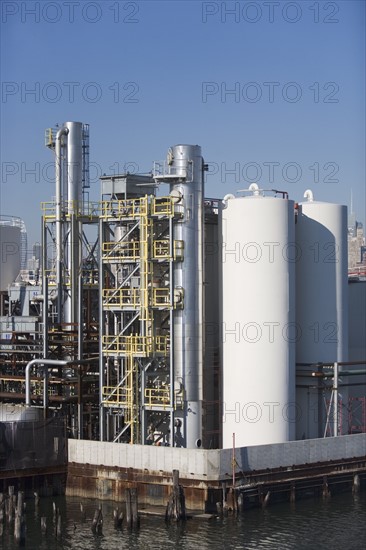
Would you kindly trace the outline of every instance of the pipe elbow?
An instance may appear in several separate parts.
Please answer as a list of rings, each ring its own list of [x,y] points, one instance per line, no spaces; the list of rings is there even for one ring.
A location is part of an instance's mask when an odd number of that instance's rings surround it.
[[[304,193],[304,199],[305,197],[308,201],[309,202],[313,202],[314,198],[313,193],[311,189],[307,189]]]

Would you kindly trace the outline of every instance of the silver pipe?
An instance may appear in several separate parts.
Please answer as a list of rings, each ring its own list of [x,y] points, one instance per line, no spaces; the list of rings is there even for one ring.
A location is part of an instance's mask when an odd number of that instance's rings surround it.
[[[82,204],[82,166],[83,152],[82,148],[83,138],[83,124],[80,122],[67,122],[63,125],[68,129],[67,152],[67,212],[69,216],[66,252],[66,264],[69,275],[70,286],[68,295],[66,299],[64,308],[65,312],[64,317],[64,321],[69,324],[78,323],[78,274],[81,262],[80,229],[80,223],[78,219]]]
[[[171,185],[170,190],[179,193],[182,198],[183,217],[174,222],[173,238],[184,242],[184,260],[174,262],[174,285],[183,288],[183,308],[174,310],[173,334],[175,381],[183,381],[184,390],[183,436],[183,446],[190,448],[200,447],[202,443],[202,382],[203,360],[203,338],[202,334],[203,316],[203,203],[204,188],[203,177],[203,160],[200,147],[196,145],[179,145],[172,147],[170,158],[171,174],[177,178]]]
[[[82,272],[81,270],[79,275],[78,296],[78,320],[79,318],[78,327],[78,360],[81,361],[83,356],[83,325],[84,327],[83,318],[83,285]],[[82,374],[79,370],[78,382],[79,386],[79,391],[80,401],[78,398],[78,439],[82,439],[83,431],[83,408],[81,387],[82,385]]]
[[[40,359],[32,359],[27,365],[25,371],[26,396],[26,405],[29,406],[31,405],[30,381],[30,372],[33,366],[38,365],[42,365],[50,367],[59,366],[65,366],[69,362],[62,360]],[[47,382],[45,379],[45,384]]]
[[[99,417],[100,437],[100,441],[104,441],[105,435],[105,413],[102,401],[104,381],[105,380],[104,369],[103,344],[102,343],[106,328],[104,324],[103,309],[103,296],[104,274],[104,269],[101,248],[104,241],[104,230],[103,221],[100,219],[99,226],[99,241],[100,245],[99,260]]]
[[[57,322],[61,324],[62,318],[62,297],[63,293],[62,284],[62,245],[63,247],[62,238],[62,158],[61,154],[62,144],[62,137],[67,135],[69,131],[67,127],[63,127],[56,133],[55,144],[55,169],[56,191],[56,272],[57,298]],[[48,268],[44,264],[43,269]]]
[[[334,364],[334,380],[333,384],[334,398],[334,406],[333,410],[334,414],[333,423],[333,433],[334,437],[338,437],[338,364],[336,361]]]
[[[170,404],[171,408],[170,419],[170,432],[169,443],[172,448],[174,445],[174,426],[175,396],[174,387],[175,383],[174,378],[174,347],[173,343],[174,339],[174,271],[174,249],[173,226],[173,221],[171,217],[169,220],[169,237],[170,235],[169,244],[170,250],[169,281],[170,303],[170,356],[169,360],[170,382]]]
[[[43,321],[43,356],[47,359],[48,353],[48,278],[46,274],[44,269],[43,271],[43,281],[42,285],[43,289],[43,307],[42,311]]]

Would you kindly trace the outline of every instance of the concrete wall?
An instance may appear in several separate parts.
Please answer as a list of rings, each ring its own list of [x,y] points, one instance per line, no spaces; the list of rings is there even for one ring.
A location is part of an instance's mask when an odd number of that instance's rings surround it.
[[[69,440],[69,462],[123,468],[132,468],[137,470],[159,472],[170,472],[174,469],[179,470],[180,477],[188,479],[217,480],[224,479],[231,476],[232,468],[232,453],[231,449],[215,450],[202,450],[122,444],[79,440]],[[297,466],[326,461],[366,456],[366,434],[357,434],[343,437],[296,441],[279,444],[245,447],[236,449],[237,471],[262,470],[272,468]]]
[[[296,441],[286,443],[242,448],[236,450],[236,458],[238,465],[238,470],[243,471],[261,470],[273,468],[298,466],[306,464],[338,460],[349,458],[362,457],[366,456],[366,434],[356,434],[337,438],[331,437],[331,438]],[[220,451],[220,476],[224,477],[226,473],[230,473],[231,469],[232,451],[225,449]]]

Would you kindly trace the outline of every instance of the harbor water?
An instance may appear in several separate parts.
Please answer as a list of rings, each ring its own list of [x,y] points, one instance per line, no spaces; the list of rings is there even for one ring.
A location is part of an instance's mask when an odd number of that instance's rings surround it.
[[[262,509],[249,509],[237,517],[230,515],[224,518],[217,517],[188,519],[186,522],[166,524],[163,517],[142,515],[139,530],[130,530],[123,526],[121,530],[114,527],[113,511],[118,505],[113,502],[99,502],[92,500],[58,497],[41,499],[37,513],[32,500],[26,500],[26,541],[23,547],[29,550],[112,550],[126,549],[169,550],[192,550],[198,548],[202,550],[237,549],[324,550],[328,549],[357,550],[366,548],[366,494],[364,491],[354,496],[350,493],[337,494],[325,500],[315,498],[300,500],[293,504],[287,503],[278,504]],[[0,547],[9,550],[19,549],[19,544],[15,542],[13,532],[5,524],[3,534],[0,538]],[[99,504],[103,508],[103,533],[99,535],[93,534],[91,529],[94,513]],[[53,501],[59,509],[62,519],[62,535],[56,540],[55,533],[55,523],[53,519]],[[41,534],[40,521],[41,516],[47,517],[47,534]],[[82,514],[80,504],[84,507]]]

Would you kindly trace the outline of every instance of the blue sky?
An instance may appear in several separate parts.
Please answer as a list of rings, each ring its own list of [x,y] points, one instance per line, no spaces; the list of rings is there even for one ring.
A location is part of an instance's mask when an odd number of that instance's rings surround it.
[[[126,164],[142,172],[150,171],[153,161],[165,158],[168,147],[178,143],[200,144],[210,168],[206,184],[206,196],[220,197],[257,181],[262,187],[286,189],[294,200],[301,201],[305,189],[312,188],[316,199],[349,204],[352,189],[356,217],[365,223],[365,1],[270,1],[214,2],[186,1],[104,2],[72,1],[15,2],[3,0],[1,38],[1,162],[0,213],[21,216],[26,223],[30,243],[40,240],[40,202],[51,200],[54,194],[52,155],[44,146],[44,128],[69,120],[90,123],[92,175],[91,197],[97,201],[99,194],[98,175],[122,170]]]

